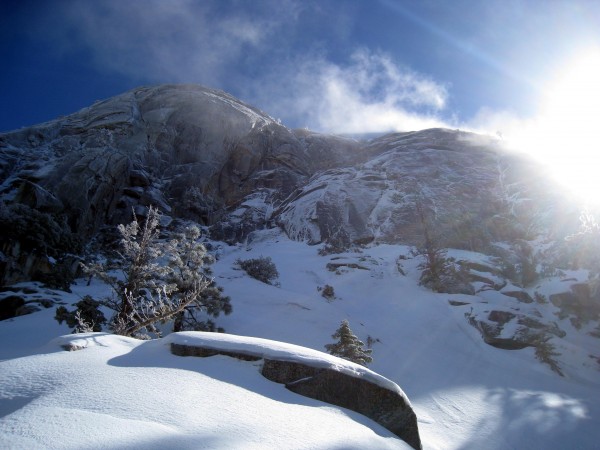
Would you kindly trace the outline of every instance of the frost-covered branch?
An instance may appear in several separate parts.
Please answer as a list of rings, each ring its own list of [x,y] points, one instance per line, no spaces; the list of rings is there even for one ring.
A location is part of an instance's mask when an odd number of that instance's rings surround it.
[[[211,316],[216,317],[222,312],[228,314],[232,311],[228,297],[221,296],[221,291],[208,276],[207,264],[213,262],[204,246],[199,242],[200,230],[196,227],[190,227],[167,242],[160,241],[158,227],[160,220],[159,212],[151,206],[142,227],[134,216],[134,222],[127,225],[119,225],[118,230],[121,235],[122,257],[119,267],[122,273],[121,278],[109,273],[107,266],[100,264],[85,266],[89,274],[97,276],[108,284],[114,292],[114,297],[104,301],[103,305],[116,312],[109,325],[115,333],[128,336],[139,336],[147,332],[160,335],[157,324],[173,320],[175,330],[180,332],[184,324],[189,324],[191,320],[185,320],[187,314],[196,322],[196,316],[191,312],[201,310]]]

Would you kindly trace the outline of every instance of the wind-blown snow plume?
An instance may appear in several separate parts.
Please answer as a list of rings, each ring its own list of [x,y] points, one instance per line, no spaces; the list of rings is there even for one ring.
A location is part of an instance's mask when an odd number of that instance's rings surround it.
[[[362,48],[354,51],[346,64],[337,64],[320,55],[304,56],[279,68],[267,83],[271,88],[259,91],[255,85],[249,96],[259,97],[261,106],[287,121],[292,111],[295,118],[300,117],[308,128],[337,133],[351,133],[389,131],[403,131],[445,126],[443,120],[435,115],[446,106],[448,94],[445,86],[408,68],[400,66],[387,54]]]

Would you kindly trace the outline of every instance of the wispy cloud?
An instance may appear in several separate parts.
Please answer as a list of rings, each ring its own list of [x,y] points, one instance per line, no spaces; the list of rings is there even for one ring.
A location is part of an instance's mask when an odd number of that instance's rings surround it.
[[[311,129],[340,133],[350,133],[413,130],[447,125],[437,115],[446,105],[448,94],[445,86],[411,70],[400,66],[384,53],[361,49],[354,52],[346,64],[335,63],[320,55],[301,56],[279,67],[266,82],[269,88],[265,90],[265,84],[250,87],[249,97],[257,98],[264,109],[286,121],[293,122]]]
[[[145,82],[195,82],[216,86],[233,70],[232,66],[241,62],[248,53],[259,53],[270,45],[266,42],[276,30],[295,15],[294,3],[280,2],[262,2],[260,7],[252,11],[242,8],[229,8],[225,11],[218,10],[224,3],[187,0],[158,0],[136,1],[107,0],[99,2],[87,2],[71,1],[61,2],[46,19],[46,29],[54,29],[51,33],[58,48],[65,52],[86,52],[99,69],[127,76]],[[271,14],[264,14],[266,8]]]

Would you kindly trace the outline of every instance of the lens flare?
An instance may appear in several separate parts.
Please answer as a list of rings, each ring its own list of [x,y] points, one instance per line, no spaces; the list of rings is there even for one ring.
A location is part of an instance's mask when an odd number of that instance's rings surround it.
[[[543,163],[557,180],[587,203],[600,205],[600,47],[583,52],[564,65],[564,69],[543,88],[543,97],[537,117],[523,126],[512,138],[514,146],[523,149]]]

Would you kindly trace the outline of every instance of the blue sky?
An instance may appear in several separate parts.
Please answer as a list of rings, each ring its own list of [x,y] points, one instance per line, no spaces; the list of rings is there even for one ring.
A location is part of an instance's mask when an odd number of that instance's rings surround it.
[[[181,0],[72,0],[62,1],[4,0],[0,6],[0,105],[0,132],[52,119],[138,86],[165,83],[197,83],[224,90],[260,108],[289,126],[332,132],[365,132],[420,129],[435,126],[496,129],[502,132],[540,114],[540,105],[553,78],[572,63],[574,57],[600,44],[600,1],[451,0],[326,0],[203,1]]]

